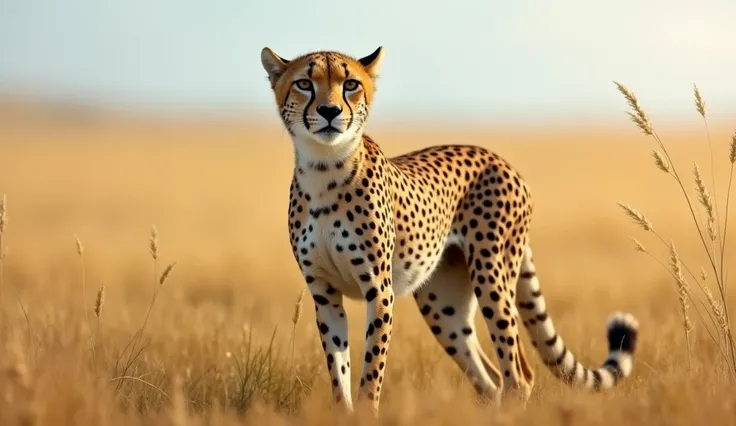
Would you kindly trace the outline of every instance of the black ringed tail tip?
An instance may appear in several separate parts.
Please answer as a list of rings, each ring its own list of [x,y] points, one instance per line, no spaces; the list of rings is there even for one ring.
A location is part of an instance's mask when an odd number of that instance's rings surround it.
[[[622,352],[633,355],[636,349],[639,325],[637,319],[629,313],[617,312],[610,316],[607,325],[608,335],[609,351],[613,351]]]

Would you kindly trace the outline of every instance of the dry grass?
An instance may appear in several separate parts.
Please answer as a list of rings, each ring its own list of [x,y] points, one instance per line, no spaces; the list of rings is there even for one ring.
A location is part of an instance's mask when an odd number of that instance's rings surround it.
[[[285,206],[292,162],[290,142],[273,116],[264,125],[155,123],[126,120],[80,123],[19,116],[0,128],[0,194],[7,193],[7,210],[0,214],[1,291],[0,334],[0,424],[129,424],[374,424],[370,414],[352,418],[330,411],[330,387],[308,296],[301,300],[302,283],[287,242]],[[727,248],[714,273],[691,214],[677,187],[663,177],[690,161],[711,165],[701,126],[668,131],[666,150],[659,147],[652,167],[649,143],[632,129],[562,129],[516,133],[511,129],[485,129],[463,133],[375,128],[371,132],[389,154],[447,141],[481,144],[497,150],[519,168],[532,187],[536,201],[533,240],[538,271],[556,324],[572,350],[587,364],[598,364],[605,356],[604,320],[613,309],[629,310],[639,318],[643,330],[632,377],[611,393],[581,394],[558,383],[532,354],[539,379],[527,406],[484,407],[476,404],[472,389],[433,338],[410,299],[399,302],[380,420],[387,424],[697,424],[729,424],[736,414],[736,393],[724,362],[723,344],[708,333],[709,311],[725,333],[729,330],[724,311],[733,298],[724,291],[690,292],[691,288],[727,278],[720,267],[734,261]],[[632,217],[663,236],[664,269],[642,253],[657,253],[643,237],[638,250],[631,249]],[[734,237],[724,230],[724,184],[718,198],[710,186],[716,242]],[[362,345],[364,314],[359,303],[349,302],[351,347]],[[728,155],[729,129],[709,129],[717,159]],[[708,209],[694,210],[708,243]],[[704,198],[694,180],[683,183],[701,207]],[[729,169],[716,167],[713,182],[728,182]],[[682,300],[694,316],[683,334]],[[652,121],[636,115],[638,125],[654,134]],[[698,171],[704,189],[713,167]],[[630,217],[621,215],[617,200],[625,200]],[[686,301],[673,275],[688,285]],[[352,363],[360,365],[360,352],[353,350]],[[489,338],[481,344],[491,353]]]
[[[725,199],[725,215],[722,226],[719,220],[718,205],[704,181],[698,163],[693,161],[693,179],[696,193],[704,218],[700,217],[696,211],[697,207],[685,187],[686,183],[673,163],[668,150],[633,93],[620,83],[616,83],[617,88],[628,102],[632,110],[629,115],[632,120],[646,136],[651,136],[662,151],[654,151],[655,166],[673,178],[681,190],[690,213],[707,261],[708,266],[712,271],[713,283],[717,290],[717,297],[714,297],[709,287],[707,274],[701,266],[701,283],[688,266],[684,266],[703,294],[699,296],[684,276],[683,265],[672,240],[668,244],[670,263],[669,271],[673,276],[679,295],[680,312],[683,319],[683,328],[688,356],[688,367],[692,367],[692,357],[689,338],[693,328],[689,312],[689,301],[700,302],[704,310],[696,310],[705,329],[721,356],[714,368],[721,369],[732,380],[736,380],[736,345],[730,324],[725,257],[729,210],[736,149],[736,132],[731,138],[728,150],[724,149],[722,158],[727,159],[730,164],[728,182]],[[710,151],[711,167],[714,168],[715,161],[704,100],[698,88],[694,85],[694,103],[697,111],[703,119]],[[646,217],[629,206],[620,203],[626,213],[630,217],[646,231],[653,233],[660,242],[666,245],[661,235],[653,229],[652,225]],[[652,255],[637,242],[637,250]],[[715,177],[713,172],[712,187],[714,194],[716,190]],[[707,304],[702,300],[703,295],[707,299]]]

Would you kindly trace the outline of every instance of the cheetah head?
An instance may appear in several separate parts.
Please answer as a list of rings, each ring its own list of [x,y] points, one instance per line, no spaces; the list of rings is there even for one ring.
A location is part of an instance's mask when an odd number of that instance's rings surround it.
[[[380,47],[366,57],[356,59],[337,52],[313,52],[291,60],[284,59],[266,46],[261,53],[261,62],[267,73],[284,124],[296,143],[316,144],[320,146],[336,147],[355,140],[361,135],[375,91],[375,81],[382,61],[383,49]]]

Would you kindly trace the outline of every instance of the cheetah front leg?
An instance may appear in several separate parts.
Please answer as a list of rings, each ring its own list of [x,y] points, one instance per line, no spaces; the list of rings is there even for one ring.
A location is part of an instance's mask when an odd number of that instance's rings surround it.
[[[349,411],[353,410],[352,403],[350,380],[350,360],[348,342],[348,333],[346,312],[343,306],[343,295],[324,280],[306,274],[306,281],[314,301],[316,310],[316,321],[330,376],[334,398],[336,403],[340,404]]]
[[[372,403],[372,408],[377,412],[379,405],[380,395],[383,383],[392,329],[393,319],[394,293],[389,272],[366,282],[361,283],[361,288],[367,304],[365,351],[358,395],[358,399],[366,399]],[[363,279],[368,278],[363,274]]]

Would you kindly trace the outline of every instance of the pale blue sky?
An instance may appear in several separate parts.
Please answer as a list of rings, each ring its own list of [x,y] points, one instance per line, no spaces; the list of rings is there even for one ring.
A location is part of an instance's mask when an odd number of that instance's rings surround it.
[[[611,81],[617,79],[632,87],[652,114],[675,116],[692,112],[691,85],[697,81],[715,115],[736,116],[736,0],[545,0],[365,1],[361,2],[248,0],[0,0],[0,90],[30,90],[36,93],[69,96],[125,105],[164,108],[232,108],[274,113],[271,95],[258,55],[265,44],[286,58],[316,49],[333,49],[361,57],[382,44],[387,50],[374,111],[376,119],[445,115],[455,120],[491,120],[505,117],[590,115],[620,118],[626,106]]]

